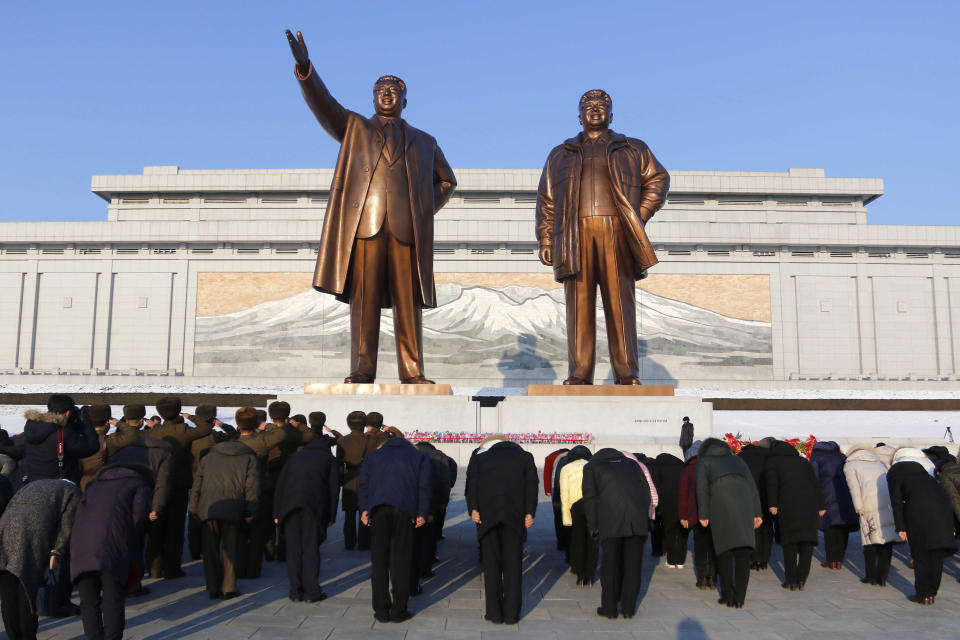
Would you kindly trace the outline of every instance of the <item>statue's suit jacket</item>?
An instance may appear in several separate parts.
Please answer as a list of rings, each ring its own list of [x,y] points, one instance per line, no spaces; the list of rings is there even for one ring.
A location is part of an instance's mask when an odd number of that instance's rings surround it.
[[[612,131],[611,139],[607,149],[610,180],[622,228],[633,259],[633,275],[637,280],[646,276],[646,270],[658,262],[645,230],[645,224],[663,204],[669,189],[669,175],[644,142]],[[549,155],[541,176],[536,213],[536,234],[540,247],[552,247],[554,274],[557,282],[580,273],[579,194],[582,166],[582,133],[553,149]]]
[[[306,101],[321,125],[341,146],[330,191],[313,282],[313,287],[319,291],[334,294],[340,301],[349,302],[349,290],[346,286],[351,257],[368,189],[385,141],[376,117],[366,118],[342,107],[331,95],[311,66],[306,76],[297,75]],[[404,133],[406,164],[416,259],[412,275],[420,291],[423,307],[430,308],[437,306],[433,272],[433,216],[449,199],[456,185],[454,174],[433,137],[401,121]],[[381,304],[390,307],[390,300],[386,297]]]

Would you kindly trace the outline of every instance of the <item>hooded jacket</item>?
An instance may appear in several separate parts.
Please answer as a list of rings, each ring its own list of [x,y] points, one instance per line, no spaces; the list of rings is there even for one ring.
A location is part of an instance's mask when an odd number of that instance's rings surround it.
[[[67,553],[75,515],[82,494],[76,484],[67,480],[44,479],[33,481],[23,487],[14,495],[0,519],[0,571],[7,571],[19,578],[35,610],[37,592],[43,581],[51,555],[62,556]]]
[[[596,452],[583,469],[583,504],[588,530],[593,538],[600,542],[612,538],[638,536],[647,536],[649,529],[649,513],[651,505],[651,488],[637,461],[628,459],[623,453],[611,448],[605,448]]]
[[[110,574],[122,585],[127,583],[131,561],[140,569],[144,567],[143,554],[153,490],[153,477],[146,468],[138,465],[110,465],[99,472],[79,503],[70,542],[70,575],[74,581],[84,572],[102,572]]]
[[[538,499],[538,474],[533,456],[514,442],[504,441],[493,445],[487,450],[476,454],[468,465],[465,495],[468,513],[477,510],[482,521],[478,526],[478,540],[499,524],[512,528],[518,532],[522,540],[526,539],[526,529],[524,521],[526,515],[535,516]]]
[[[895,450],[892,459],[891,467],[899,462],[911,461],[920,464],[932,477],[935,476],[935,464],[925,455],[921,449],[914,447],[900,447]]]
[[[920,463],[910,460],[898,461],[890,468],[887,477],[896,529],[907,533],[911,553],[941,550],[951,553],[956,553],[956,544],[953,533],[954,529],[953,515],[949,501],[938,483]]]
[[[855,511],[864,511],[859,517],[862,545],[891,543],[901,541],[897,535],[887,482],[887,467],[870,447],[852,447],[848,453],[843,469]]]
[[[857,525],[858,519],[843,470],[846,457],[840,450],[839,446],[835,441],[816,442],[810,458],[810,463],[819,482],[824,501],[826,512],[820,522],[820,528],[824,530],[832,526],[842,526],[852,528]]]
[[[279,476],[275,490],[273,517],[279,520],[281,527],[286,518],[296,510],[301,509],[314,513],[319,522],[325,525],[332,524],[335,519],[339,492],[339,472],[335,457],[330,453],[328,440],[315,439],[289,458]]]
[[[825,509],[824,498],[817,478],[809,461],[787,442],[778,441],[773,444],[766,468],[767,490],[768,501],[771,508],[777,508],[777,528],[781,544],[788,544],[806,542],[817,544],[820,524],[819,511]]]
[[[698,516],[700,520],[708,520],[716,554],[735,548],[755,546],[754,518],[761,516],[761,505],[756,485],[746,464],[736,456],[725,442],[714,438],[704,440],[699,450],[696,472],[696,488]]]
[[[432,494],[431,467],[429,459],[404,438],[390,438],[378,449],[368,455],[362,466],[359,478],[358,504],[359,510],[371,512],[377,507],[383,505],[391,505],[407,513],[413,521],[417,517],[426,518],[429,514]]]
[[[143,437],[117,452],[110,460],[110,465],[138,465],[149,470],[152,475],[152,496],[151,511],[161,514],[166,506],[171,487],[172,455],[172,447],[165,441],[149,437]]]
[[[82,477],[80,460],[96,453],[100,446],[99,438],[92,424],[87,420],[81,420],[79,415],[68,418],[63,414],[30,410],[25,413],[26,421],[23,433],[25,445],[22,470],[25,478],[30,482],[41,479],[55,479],[64,478],[78,484]],[[62,439],[64,456],[62,472],[58,464],[58,439]]]
[[[229,441],[214,445],[200,463],[190,494],[189,510],[201,520],[222,520],[236,522],[256,514],[260,499],[260,475],[256,457],[253,451],[240,441]]]

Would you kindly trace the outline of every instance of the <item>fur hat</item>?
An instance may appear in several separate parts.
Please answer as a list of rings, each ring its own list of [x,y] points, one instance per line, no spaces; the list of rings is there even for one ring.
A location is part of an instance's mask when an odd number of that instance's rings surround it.
[[[291,409],[289,403],[282,401],[274,401],[268,407],[269,417],[273,420],[278,421],[276,420],[282,421],[286,420],[290,417]]]
[[[258,425],[267,421],[268,417],[267,411],[260,409],[255,409],[258,422]]]
[[[312,429],[317,430],[322,430],[326,423],[326,416],[324,412],[318,411],[309,413],[309,424]]]
[[[195,410],[195,416],[200,419],[211,421],[215,419],[217,414],[217,407],[210,405],[198,405]]]
[[[157,411],[164,420],[169,420],[176,417],[181,413],[182,409],[181,399],[176,396],[166,396],[159,398],[156,402],[155,407]]]
[[[352,430],[358,431],[363,429],[364,425],[369,423],[369,418],[363,411],[354,411],[349,413],[346,419],[347,426]]]
[[[376,429],[381,429],[383,425],[383,417],[381,413],[377,412],[371,412],[366,415],[366,425],[372,427]]]
[[[100,426],[108,422],[112,418],[111,407],[105,404],[97,404],[89,407],[88,414],[93,425]]]
[[[144,404],[131,404],[123,406],[123,415],[124,419],[129,420],[136,421],[144,418],[146,414],[146,410]]]
[[[236,419],[237,429],[245,431],[253,431],[259,427],[260,421],[257,414],[258,412],[254,407],[242,407],[237,410],[235,417]]]

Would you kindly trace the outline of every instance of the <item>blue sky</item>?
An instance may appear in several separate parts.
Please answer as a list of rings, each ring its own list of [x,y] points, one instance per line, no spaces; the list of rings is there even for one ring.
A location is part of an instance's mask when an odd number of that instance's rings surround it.
[[[667,169],[783,171],[790,167],[824,167],[829,176],[882,177],[887,193],[869,207],[871,223],[954,224],[960,189],[955,151],[960,145],[960,3],[861,1],[749,2],[372,2],[127,2],[3,2],[0,10],[0,220],[105,220],[106,204],[88,191],[92,174],[139,173],[144,165],[173,164],[192,169],[333,167],[338,147],[313,120],[299,93],[283,28],[302,29],[317,70],[345,107],[371,114],[371,82],[384,73],[400,75],[408,84],[407,121],[435,135],[453,167],[540,167],[551,147],[577,132],[577,99],[586,88],[605,88],[614,97],[614,129],[646,140]]]

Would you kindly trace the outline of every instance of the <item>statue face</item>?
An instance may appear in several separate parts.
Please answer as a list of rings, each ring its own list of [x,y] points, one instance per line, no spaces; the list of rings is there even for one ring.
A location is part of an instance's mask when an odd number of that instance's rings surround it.
[[[398,117],[406,105],[405,93],[400,85],[394,82],[383,82],[374,86],[374,105],[377,114],[390,117]]]
[[[607,129],[612,121],[612,111],[610,106],[605,100],[598,98],[585,101],[581,106],[579,121],[583,126],[585,131],[601,131]]]

